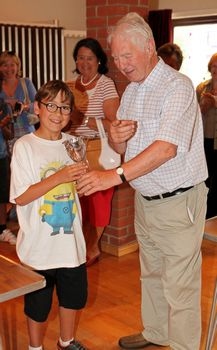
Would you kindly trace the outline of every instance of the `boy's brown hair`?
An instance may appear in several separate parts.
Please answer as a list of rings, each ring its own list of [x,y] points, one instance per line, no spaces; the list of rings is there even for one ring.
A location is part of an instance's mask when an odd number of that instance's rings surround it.
[[[61,92],[63,98],[63,102],[67,101],[68,102],[69,102],[70,107],[73,108],[74,104],[74,97],[71,91],[66,83],[65,83],[61,80],[51,80],[46,83],[42,86],[40,88],[37,92],[35,96],[35,101],[37,101],[40,107],[40,102],[43,100],[53,100],[57,95],[61,90]]]

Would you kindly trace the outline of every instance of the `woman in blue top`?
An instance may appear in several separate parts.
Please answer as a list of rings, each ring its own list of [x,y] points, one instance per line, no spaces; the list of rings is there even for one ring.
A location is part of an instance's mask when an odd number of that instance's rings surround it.
[[[28,116],[32,117],[33,109],[33,103],[36,92],[36,90],[33,84],[30,79],[26,78],[21,78],[21,62],[18,56],[14,52],[10,51],[4,51],[0,56],[0,72],[2,72],[3,76],[2,91],[1,89],[0,95],[10,107],[12,109],[12,113],[16,116],[16,121],[14,125],[14,136],[15,140],[22,136],[35,130],[35,128],[32,124],[32,119]]]
[[[10,184],[9,160],[6,142],[4,138],[3,131],[7,126],[11,119],[7,105],[1,97],[0,99],[0,176],[1,180],[0,193],[0,242],[7,242],[13,245],[17,244],[16,243],[16,237],[10,230],[7,226],[7,204],[9,201],[9,182]],[[0,78],[0,89],[1,87],[1,76]]]

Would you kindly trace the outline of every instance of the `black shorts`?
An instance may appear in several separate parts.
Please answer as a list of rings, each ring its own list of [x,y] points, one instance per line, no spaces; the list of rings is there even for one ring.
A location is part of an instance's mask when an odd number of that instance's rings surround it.
[[[24,311],[26,315],[35,321],[40,322],[46,321],[50,311],[52,303],[52,298],[55,285],[56,287],[56,291],[59,303],[59,305],[65,308],[78,310],[83,308],[85,306],[87,299],[87,276],[86,267],[84,263],[78,267],[72,268],[62,268],[39,271],[36,271],[45,277],[46,281],[46,286],[39,290],[25,295],[24,298],[25,303],[24,307]]]
[[[8,157],[0,159],[0,176],[1,180],[0,191],[0,203],[8,203],[9,201],[9,193],[10,175],[10,162]]]

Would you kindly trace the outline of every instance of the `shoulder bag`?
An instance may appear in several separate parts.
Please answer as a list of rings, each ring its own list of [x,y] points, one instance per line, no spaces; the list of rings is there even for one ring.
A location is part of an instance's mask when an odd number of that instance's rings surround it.
[[[119,154],[112,149],[108,142],[108,140],[101,118],[100,119],[96,119],[96,122],[98,129],[100,137],[101,145],[101,151],[99,157],[99,164],[105,169],[113,169],[119,166],[121,161],[121,159],[120,154]]]
[[[29,97],[28,90],[26,85],[26,81],[25,78],[20,78],[21,85],[24,93],[24,103],[28,105],[32,102],[31,101]],[[34,125],[38,123],[39,121],[39,119],[37,115],[33,113],[29,113],[28,111],[27,115],[28,119],[30,125]]]

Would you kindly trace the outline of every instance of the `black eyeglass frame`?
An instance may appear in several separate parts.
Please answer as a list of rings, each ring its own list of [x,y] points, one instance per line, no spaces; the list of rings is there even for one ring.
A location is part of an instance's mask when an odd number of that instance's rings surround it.
[[[39,102],[39,103],[45,106],[48,112],[53,113],[55,113],[59,108],[61,113],[61,114],[66,115],[70,115],[71,111],[72,113],[72,109],[71,107],[66,105],[60,106],[59,107],[56,103],[50,102],[46,103],[42,101]],[[49,110],[49,106],[50,104],[50,108]]]

